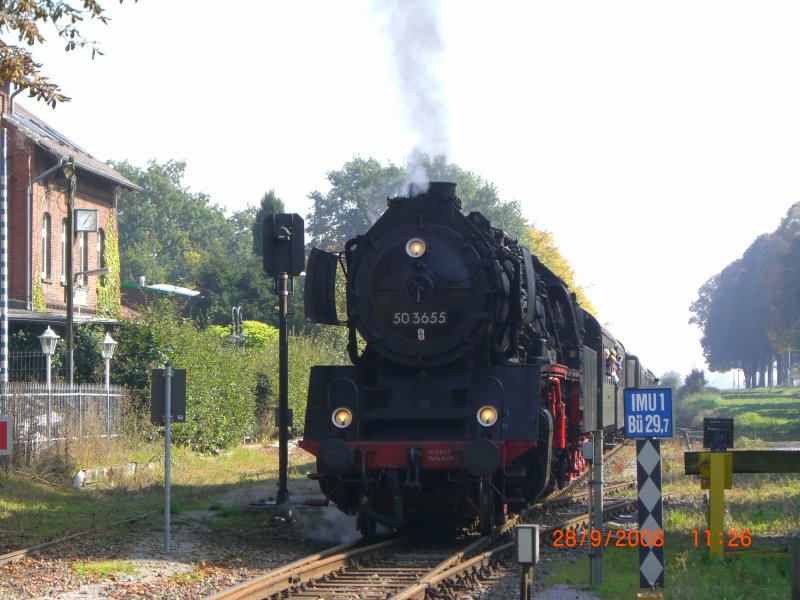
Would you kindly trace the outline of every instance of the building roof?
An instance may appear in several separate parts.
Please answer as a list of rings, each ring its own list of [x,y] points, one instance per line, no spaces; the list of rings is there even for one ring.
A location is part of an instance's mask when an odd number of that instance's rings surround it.
[[[139,290],[149,292],[153,292],[166,295],[175,295],[190,298],[200,296],[202,292],[175,285],[167,284],[162,284],[140,285],[130,282],[121,282],[121,287],[126,289]]]
[[[77,167],[93,173],[116,184],[129,189],[141,189],[139,185],[134,184],[108,165],[90,154],[56,130],[21,106],[15,104],[12,113],[7,113],[3,115],[4,120],[10,123],[27,137],[42,148],[60,158],[66,160],[73,158]]]

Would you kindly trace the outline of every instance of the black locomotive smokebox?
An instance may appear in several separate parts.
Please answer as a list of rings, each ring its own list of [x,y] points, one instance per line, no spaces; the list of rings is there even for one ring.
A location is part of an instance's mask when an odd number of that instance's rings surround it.
[[[330,439],[323,442],[318,450],[316,462],[318,472],[333,477],[338,477],[344,474],[351,469],[354,463],[354,454],[352,448],[346,444],[343,440],[337,439]]]
[[[501,453],[499,447],[493,441],[485,439],[480,439],[470,442],[464,449],[462,455],[462,463],[465,470],[470,474],[477,477],[481,477],[489,475],[499,468],[501,461]]]

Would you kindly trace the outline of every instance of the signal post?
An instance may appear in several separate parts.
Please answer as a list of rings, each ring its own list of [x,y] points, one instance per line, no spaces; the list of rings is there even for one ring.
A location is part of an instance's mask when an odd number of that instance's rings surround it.
[[[279,300],[279,405],[276,419],[279,431],[279,482],[276,497],[276,507],[280,515],[290,519],[291,513],[288,507],[289,496],[288,487],[288,429],[291,424],[291,412],[288,406],[288,296],[293,290],[293,277],[301,274],[305,267],[304,244],[304,223],[299,214],[271,214],[265,218],[263,228],[263,267],[265,272],[274,278],[275,290]]]

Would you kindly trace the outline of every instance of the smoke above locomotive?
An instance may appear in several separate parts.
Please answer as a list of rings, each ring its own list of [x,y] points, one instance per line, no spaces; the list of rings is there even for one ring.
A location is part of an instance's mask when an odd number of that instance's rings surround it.
[[[311,368],[303,448],[316,456],[317,472],[312,474],[329,500],[347,514],[356,515],[361,533],[370,534],[378,522],[393,529],[425,519],[457,523],[476,518],[485,533],[508,513],[521,510],[551,485],[563,485],[585,468],[579,447],[598,425],[612,433],[622,424],[615,400],[617,385],[606,379],[602,361],[605,348],[624,349],[593,317],[581,309],[564,283],[529,252],[477,211],[464,216],[453,182],[433,182],[425,189],[412,184],[407,196],[387,199],[387,209],[365,233],[348,241],[341,253],[312,249],[306,270],[305,313],[313,322],[347,326],[350,366],[322,365]],[[345,277],[346,314],[341,320],[336,309],[336,270],[341,269]],[[636,362],[630,372],[642,371]]]

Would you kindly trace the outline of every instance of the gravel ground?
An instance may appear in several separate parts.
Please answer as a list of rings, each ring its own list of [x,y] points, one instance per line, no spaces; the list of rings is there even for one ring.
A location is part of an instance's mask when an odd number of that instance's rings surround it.
[[[216,513],[209,511],[191,511],[174,517],[171,532],[171,553],[164,554],[163,516],[154,516],[147,520],[74,540],[18,562],[0,567],[0,598],[11,600],[22,599],[154,598],[169,599],[188,599],[203,598],[212,593],[322,549],[357,537],[353,519],[343,515],[333,508],[310,508],[297,504],[293,509],[296,523],[268,522],[267,512],[258,531],[245,534],[226,529],[223,534],[209,526]],[[580,550],[542,548],[541,563],[536,567],[535,597],[550,600],[597,600],[590,593],[561,585],[545,590],[542,586],[545,575],[556,561],[577,560]],[[465,600],[510,600],[519,597],[519,566],[512,564],[502,568],[474,590],[461,596]],[[219,498],[222,506],[244,506],[274,497],[275,489],[274,485],[242,487]],[[318,494],[316,483],[300,479],[290,479],[290,496],[294,504]],[[617,466],[610,464],[607,479],[630,478],[630,459],[620,459]],[[85,573],[91,566],[117,560],[124,568],[112,574],[93,575]]]

